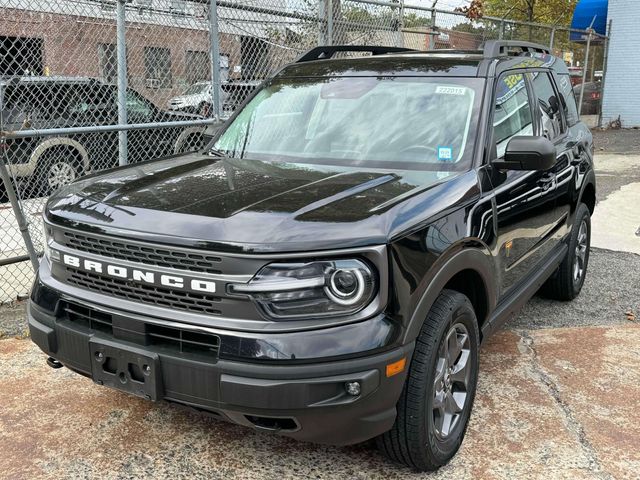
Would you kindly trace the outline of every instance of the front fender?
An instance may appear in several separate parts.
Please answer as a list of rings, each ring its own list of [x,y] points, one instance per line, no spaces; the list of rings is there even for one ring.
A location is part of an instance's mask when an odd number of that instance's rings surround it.
[[[425,275],[424,287],[422,291],[418,290],[413,294],[419,297],[416,306],[408,322],[403,343],[412,342],[417,338],[427,315],[440,293],[451,279],[457,274],[465,270],[474,270],[482,280],[487,308],[487,317],[495,309],[498,297],[495,268],[488,248],[479,246],[465,248],[449,255],[444,254],[446,259],[438,262]]]

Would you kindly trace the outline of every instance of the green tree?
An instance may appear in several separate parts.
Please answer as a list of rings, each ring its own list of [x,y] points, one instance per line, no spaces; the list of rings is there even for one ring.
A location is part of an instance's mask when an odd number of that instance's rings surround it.
[[[576,5],[578,0],[472,0],[469,6],[464,7],[460,10],[475,18],[483,16],[507,17],[508,19],[550,24],[555,24],[561,26],[569,26]]]

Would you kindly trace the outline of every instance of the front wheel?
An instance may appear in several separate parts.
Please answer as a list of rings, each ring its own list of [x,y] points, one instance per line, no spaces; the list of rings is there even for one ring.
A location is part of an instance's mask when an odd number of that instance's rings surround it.
[[[34,175],[36,184],[36,189],[43,195],[49,195],[54,191],[76,180],[81,174],[81,161],[70,149],[60,149],[54,147],[45,152],[40,159]]]
[[[419,470],[428,471],[434,470],[447,463],[459,449],[465,434],[475,395],[479,368],[478,364],[479,330],[473,307],[466,295],[450,290],[444,290],[434,304],[423,325],[417,340],[407,379],[397,406],[396,422],[390,431],[377,438],[378,447],[391,459]]]

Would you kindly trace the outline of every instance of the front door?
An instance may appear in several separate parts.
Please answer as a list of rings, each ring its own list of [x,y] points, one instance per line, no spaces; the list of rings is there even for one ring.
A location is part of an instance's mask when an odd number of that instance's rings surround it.
[[[557,233],[562,222],[556,203],[556,176],[553,168],[547,171],[509,171],[501,172],[494,169],[490,176],[493,189],[496,217],[496,242],[493,252],[500,266],[501,286],[500,292],[502,298],[514,287],[529,277],[559,243],[560,239]],[[509,140],[514,136],[543,135],[553,141],[562,131],[555,123],[545,123],[539,111],[540,105],[533,91],[533,78],[530,73],[514,71],[503,74],[497,81],[494,97],[492,154],[491,158],[502,158]]]

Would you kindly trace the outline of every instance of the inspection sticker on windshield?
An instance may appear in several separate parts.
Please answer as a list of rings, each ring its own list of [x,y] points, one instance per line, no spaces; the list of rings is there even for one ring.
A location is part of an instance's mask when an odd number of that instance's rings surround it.
[[[437,86],[436,89],[436,94],[457,95],[465,95],[465,87],[443,86]]]
[[[452,151],[452,147],[438,147],[438,160],[443,161],[451,161],[453,157]]]

